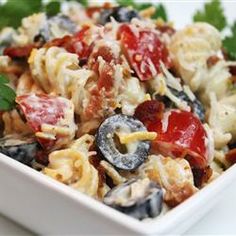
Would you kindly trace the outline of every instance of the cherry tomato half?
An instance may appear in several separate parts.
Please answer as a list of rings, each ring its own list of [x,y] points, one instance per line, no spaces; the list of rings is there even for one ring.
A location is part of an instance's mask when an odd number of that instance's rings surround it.
[[[206,144],[207,134],[201,122],[195,115],[190,112],[177,110],[171,110],[164,113],[163,118],[150,123],[147,127],[149,131],[153,131],[157,132],[157,137],[153,144],[153,149],[158,150],[161,154],[170,156],[175,157],[182,157],[187,159],[192,167],[203,168],[207,167],[208,161],[208,149]]]
[[[120,38],[122,47],[125,54],[131,66],[135,71],[141,81],[149,80],[158,73],[160,72],[160,63],[161,61],[165,64],[168,69],[171,63],[167,48],[161,41],[157,32],[149,29],[140,29],[132,25],[127,24],[123,24],[119,29],[118,34],[118,38]]]

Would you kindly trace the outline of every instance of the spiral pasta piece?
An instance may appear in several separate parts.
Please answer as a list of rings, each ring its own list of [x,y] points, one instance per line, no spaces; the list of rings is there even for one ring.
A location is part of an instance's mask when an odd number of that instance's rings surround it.
[[[214,133],[214,137],[215,145],[217,149],[222,148],[229,142],[232,140],[232,141],[236,141],[236,95],[230,95],[223,98],[217,101],[216,95],[214,93],[210,93],[210,96],[211,106],[209,110],[209,123]]]
[[[33,132],[28,125],[24,122],[16,109],[13,110],[8,112],[4,112],[2,116],[2,118],[4,125],[4,135],[19,133],[24,134],[32,134]]]
[[[195,23],[186,27],[182,30],[177,32],[173,37],[169,45],[169,49],[173,60],[174,65],[176,69],[186,83],[190,86],[193,91],[199,90],[204,85],[205,81],[205,75],[207,67],[207,59],[211,56],[216,54],[220,50],[221,46],[221,40],[220,33],[212,26],[206,23]]]
[[[70,148],[58,151],[52,152],[49,156],[49,163],[48,167],[44,168],[43,173],[82,192],[94,197],[99,197],[105,194],[104,190],[106,189],[106,186],[101,186],[99,183],[99,179],[98,172],[93,165],[90,164],[89,160],[89,156],[93,154],[89,152],[89,149],[92,144],[94,140],[94,137],[89,135],[84,135],[73,143]]]
[[[31,71],[33,78],[38,85],[47,93],[51,93],[59,95],[71,99],[75,107],[75,112],[79,115],[82,111],[83,105],[82,103],[88,94],[84,88],[88,80],[92,74],[91,70],[80,69],[78,65],[79,63],[77,55],[70,53],[66,52],[63,48],[55,47],[50,47],[49,49],[45,48],[35,49],[31,52],[31,55],[28,61],[30,66]]]
[[[164,198],[167,204],[171,206],[177,205],[195,193],[197,189],[194,185],[193,179],[193,175],[189,164],[186,160],[181,158],[173,159],[169,157],[164,157],[160,155],[156,156],[157,155],[152,155],[148,157],[147,162],[140,166],[139,171],[139,175],[143,177],[147,177],[161,185],[166,191]]]
[[[21,95],[33,93],[38,94],[43,93],[43,91],[35,82],[32,78],[32,77],[29,71],[27,71],[23,73],[18,80],[18,82],[16,88],[16,93],[19,97]]]

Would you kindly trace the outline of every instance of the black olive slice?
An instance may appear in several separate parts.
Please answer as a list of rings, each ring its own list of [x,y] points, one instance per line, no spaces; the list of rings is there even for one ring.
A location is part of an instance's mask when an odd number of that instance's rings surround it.
[[[183,101],[185,101],[190,107],[193,113],[198,116],[199,120],[200,119],[203,123],[205,119],[205,110],[201,102],[196,98],[192,101],[190,99],[184,91],[178,91],[174,89],[169,87],[170,91],[177,97]],[[158,101],[162,101],[165,105],[167,107],[175,107],[174,103],[166,96],[156,96],[156,98]]]
[[[42,28],[40,29],[38,33],[34,38],[34,42],[44,43],[52,39],[53,34],[53,30],[55,27],[55,26],[59,28],[60,30],[69,33],[67,34],[71,34],[75,33],[76,29],[76,25],[72,20],[71,22],[70,18],[64,15],[58,14],[60,15],[58,15],[51,17],[47,20],[47,24]]]
[[[155,183],[156,182],[151,181],[147,178],[143,179],[139,178],[135,179],[135,178],[129,180],[126,182],[117,186],[111,190],[105,195],[104,200],[105,204],[114,208],[128,215],[140,220],[150,217],[153,218],[157,216],[161,213],[163,204],[163,192],[160,186]]]
[[[17,135],[9,135],[2,138],[0,140],[0,152],[24,164],[29,165],[30,165],[32,161],[35,157],[40,149],[40,147],[36,140],[34,138]]]
[[[106,23],[111,21],[111,17],[112,17],[118,22],[129,22],[134,18],[141,18],[136,10],[130,9],[126,7],[115,7],[110,9],[105,9],[101,12],[99,22],[100,24],[105,25]]]
[[[150,141],[140,141],[134,142],[128,145],[118,145],[116,141],[118,140],[117,135],[120,132],[131,133],[139,131],[147,131],[146,127],[144,126],[142,122],[135,118],[128,116],[119,114],[110,117],[105,120],[98,129],[96,136],[96,144],[100,152],[105,159],[117,168],[125,170],[133,170],[142,164],[147,157],[149,152],[150,146]]]

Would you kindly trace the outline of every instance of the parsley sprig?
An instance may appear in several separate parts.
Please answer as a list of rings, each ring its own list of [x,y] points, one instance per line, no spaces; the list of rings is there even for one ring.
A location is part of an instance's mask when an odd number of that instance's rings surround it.
[[[230,30],[231,28],[231,35],[227,36],[223,41],[223,47],[225,50],[227,54],[230,58],[232,60],[236,60],[236,22],[233,22],[235,23],[231,26]]]
[[[224,14],[224,10],[221,4],[220,0],[212,0],[212,1],[205,4],[203,11],[199,10],[194,14],[193,19],[196,22],[200,21],[201,22],[206,22],[214,26],[220,31],[221,31],[227,26],[227,22],[226,18]]]
[[[51,16],[55,15],[60,12],[61,4],[64,1],[60,0],[51,0],[46,4],[45,5],[43,0],[8,0],[2,5],[0,5],[0,29],[7,26],[11,26],[15,28],[17,28],[21,23],[21,19],[28,16],[34,14],[32,13],[45,12],[50,16]],[[85,0],[75,0],[85,6],[87,6],[89,1]]]
[[[15,105],[15,99],[16,95],[13,89],[11,88],[7,85],[9,82],[8,78],[4,75],[0,75],[0,111],[5,111],[13,109]]]
[[[143,10],[149,7],[153,6],[157,9],[152,17],[152,18],[157,19],[157,18],[161,18],[165,21],[169,20],[168,19],[167,13],[165,8],[163,4],[159,3],[161,4],[142,3],[139,3],[134,0],[116,0],[117,4],[119,4],[121,6],[126,6],[124,7],[131,6],[135,9],[139,11]]]

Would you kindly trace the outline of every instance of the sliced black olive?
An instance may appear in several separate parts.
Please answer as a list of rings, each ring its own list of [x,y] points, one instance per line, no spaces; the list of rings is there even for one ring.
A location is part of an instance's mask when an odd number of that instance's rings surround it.
[[[236,147],[236,142],[228,144],[229,149],[235,149]]]
[[[0,152],[24,164],[29,165],[30,165],[32,161],[35,157],[40,149],[39,145],[34,138],[30,137],[23,136],[17,135],[9,135],[0,139]]]
[[[163,204],[163,192],[160,186],[154,182],[149,180],[148,178],[142,179],[139,178],[137,179],[134,178],[129,180],[126,182],[117,186],[111,190],[105,195],[104,200],[105,204],[114,208],[128,215],[140,220],[150,217],[153,218],[157,216],[161,213]]]
[[[169,89],[175,96],[184,101],[189,105],[193,113],[197,115],[202,122],[206,121],[205,120],[205,110],[201,102],[196,98],[192,101],[187,95],[184,91],[178,91],[174,89],[169,87]],[[164,103],[166,107],[175,107],[174,103],[166,96],[156,96],[156,99],[163,102]]]
[[[101,12],[99,22],[100,24],[105,25],[106,23],[111,21],[111,17],[113,17],[116,21],[121,22],[129,22],[133,19],[131,18],[140,18],[140,17],[137,11],[135,10],[124,7],[116,7],[109,9],[105,9]]]
[[[64,15],[59,15],[49,18],[48,23],[51,28],[54,25],[52,24],[56,24],[60,30],[66,31],[70,33],[75,33],[76,29],[76,25],[72,20],[71,22],[70,18]]]
[[[63,15],[56,15],[58,16],[54,16],[48,19],[47,22],[46,26],[40,30],[38,34],[34,37],[34,42],[44,42],[44,43],[52,39],[53,31],[53,30],[56,26],[59,30],[68,34],[72,34],[75,33],[76,29],[76,24],[72,21],[67,16]]]
[[[119,169],[128,170],[133,170],[143,163],[147,156],[150,148],[150,141],[141,141],[133,143],[129,146],[123,145],[119,143],[119,139],[117,133],[123,132],[127,133],[131,133],[139,131],[147,131],[144,125],[138,120],[132,117],[126,116],[121,114],[110,117],[103,122],[99,128],[96,137],[96,143],[99,150],[103,157],[113,165]]]
[[[119,139],[116,134],[123,132],[124,133],[131,133],[139,131],[147,131],[146,127],[144,126],[142,122],[137,119],[133,117],[128,116],[119,114],[117,114],[106,119],[101,125],[98,129],[96,136],[96,144],[103,157],[114,166],[117,168],[125,170],[133,170],[142,164],[147,157],[150,147],[150,141],[140,141],[133,143],[128,146],[119,144]]]

